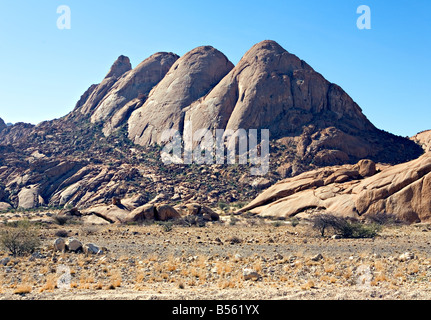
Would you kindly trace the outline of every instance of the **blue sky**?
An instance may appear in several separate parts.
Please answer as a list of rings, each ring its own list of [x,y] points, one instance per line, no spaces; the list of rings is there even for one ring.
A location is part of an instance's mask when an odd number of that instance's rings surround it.
[[[211,45],[221,51],[235,64],[252,45],[266,39],[275,40],[287,50],[303,59],[330,81],[340,85],[361,107],[366,116],[379,128],[403,136],[410,136],[422,130],[431,129],[431,0],[398,1],[366,0],[293,1],[289,0],[271,1],[238,0],[220,1],[124,1],[95,0],[87,1],[70,0],[8,1],[0,0],[0,116],[7,122],[28,122],[35,123],[60,117],[70,112],[81,95],[91,84],[100,82],[118,56],[122,54],[128,56],[134,66],[155,52],[168,51],[182,55],[200,45]],[[371,30],[359,30],[355,24],[359,16],[356,12],[359,5],[368,5],[371,10]],[[57,8],[62,4],[71,8],[71,30],[57,29]]]

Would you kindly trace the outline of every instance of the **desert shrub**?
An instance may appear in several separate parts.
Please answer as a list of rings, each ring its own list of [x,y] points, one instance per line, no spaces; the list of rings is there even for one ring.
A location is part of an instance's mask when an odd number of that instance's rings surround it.
[[[341,236],[345,238],[373,238],[377,235],[381,228],[381,226],[377,224],[373,223],[369,224],[365,224],[358,221],[351,221],[345,220],[344,223],[340,224],[336,232]]]
[[[325,236],[325,232],[329,229],[338,230],[343,223],[344,223],[344,219],[341,218],[332,214],[317,214],[319,215],[315,215],[312,219],[312,228],[315,229],[319,231],[322,237],[324,237]]]
[[[384,213],[374,213],[372,214],[367,214],[365,218],[366,218],[366,221],[380,225],[387,225],[400,224],[404,223],[403,221],[397,218],[394,214]]]
[[[178,223],[181,225],[189,227],[196,226],[200,227],[204,227],[206,226],[206,222],[203,218],[202,216],[191,215],[187,215],[189,216],[185,216],[182,220],[181,218]]]
[[[39,235],[35,227],[31,225],[30,221],[24,220],[23,221],[19,221],[12,224],[8,224],[0,233],[0,246],[8,250],[14,256],[20,256],[31,253],[40,245]]]
[[[62,229],[57,231],[56,230],[55,235],[58,237],[68,237],[68,232],[66,230]]]
[[[272,225],[275,227],[279,227],[283,225],[284,224],[280,221],[275,221],[275,223],[274,221]]]
[[[240,220],[237,218],[232,214],[230,216],[230,220],[229,224],[233,226],[234,225]]]
[[[164,232],[168,232],[172,231],[173,227],[173,222],[171,221],[158,221],[157,224],[161,226],[161,227]]]
[[[218,205],[218,206],[221,210],[226,211],[229,207],[229,205],[228,204],[223,202],[219,202]]]
[[[364,224],[359,221],[349,219],[342,217],[336,216],[332,214],[320,214],[313,217],[312,222],[312,227],[320,232],[321,236],[325,236],[325,232],[328,230],[332,230],[336,234],[337,234],[344,238],[372,238],[376,236],[381,229],[381,227],[379,224],[375,223]]]
[[[56,215],[54,216],[53,217],[54,224],[55,223],[59,225],[65,225],[70,219],[71,218],[65,215]]]
[[[296,227],[300,222],[298,218],[297,217],[293,217],[289,219],[290,222],[293,227]]]

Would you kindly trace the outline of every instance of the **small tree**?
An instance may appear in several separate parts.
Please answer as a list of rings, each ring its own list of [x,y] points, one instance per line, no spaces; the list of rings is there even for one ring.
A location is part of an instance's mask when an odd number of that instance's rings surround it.
[[[323,238],[325,235],[325,231],[328,229],[336,229],[334,230],[340,229],[342,225],[343,225],[345,220],[332,214],[319,214],[315,216],[314,216],[312,220],[313,225],[313,229],[317,229],[320,233]]]
[[[313,228],[318,230],[323,238],[327,229],[331,229],[337,234],[344,238],[372,238],[376,236],[381,229],[381,226],[375,223],[368,224],[364,224],[359,221],[351,221],[345,218],[336,216],[332,214],[318,214],[313,219]]]
[[[5,229],[0,232],[0,246],[8,250],[14,256],[21,256],[33,252],[40,244],[39,236],[35,229],[28,220],[22,220],[5,227]]]

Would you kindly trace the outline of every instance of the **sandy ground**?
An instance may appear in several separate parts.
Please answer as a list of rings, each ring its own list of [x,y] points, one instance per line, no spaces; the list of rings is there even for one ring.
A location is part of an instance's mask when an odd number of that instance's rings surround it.
[[[383,299],[414,300],[431,298],[431,227],[425,224],[405,226],[386,226],[375,239],[341,239],[323,238],[307,224],[302,222],[295,227],[285,222],[264,221],[260,219],[249,218],[230,223],[228,216],[223,222],[209,223],[204,227],[187,227],[174,225],[171,230],[161,225],[114,225],[94,226],[78,224],[41,224],[38,229],[43,244],[34,255],[21,257],[12,257],[5,251],[0,251],[0,299],[7,300],[164,300],[236,300],[240,299],[255,300],[356,300]],[[108,250],[99,255],[69,252],[54,252],[52,242],[58,237],[59,231],[67,234],[66,239],[73,237],[84,243],[93,243]]]

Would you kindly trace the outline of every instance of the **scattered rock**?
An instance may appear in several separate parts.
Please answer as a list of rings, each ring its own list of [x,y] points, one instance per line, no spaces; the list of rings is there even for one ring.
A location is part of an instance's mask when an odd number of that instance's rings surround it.
[[[67,249],[70,251],[75,252],[79,252],[83,250],[83,243],[78,240],[74,238],[69,238],[66,244]]]
[[[324,258],[322,254],[320,253],[316,255],[311,258],[312,261],[319,261],[323,259]]]
[[[244,268],[243,271],[243,276],[244,280],[249,280],[258,281],[261,277],[261,276],[256,270],[249,268]]]
[[[1,258],[0,263],[1,265],[5,266],[9,263],[11,259],[8,257],[6,257],[2,259]]]
[[[112,205],[119,206],[121,206],[122,205],[121,200],[121,198],[119,197],[113,197],[111,203],[112,201]]]
[[[103,254],[104,252],[104,251],[94,244],[90,243],[84,245],[83,250],[85,254]]]
[[[62,238],[58,238],[54,241],[53,248],[54,246],[54,251],[62,251],[62,252],[66,250],[66,243],[64,239]]]
[[[411,252],[408,251],[402,254],[398,257],[398,261],[403,262],[414,259],[415,257],[415,255]]]

